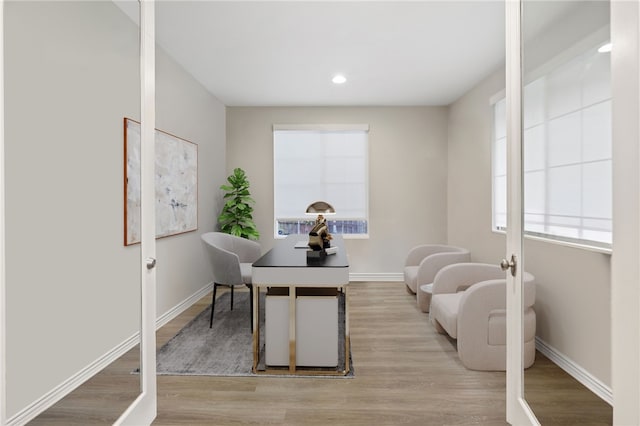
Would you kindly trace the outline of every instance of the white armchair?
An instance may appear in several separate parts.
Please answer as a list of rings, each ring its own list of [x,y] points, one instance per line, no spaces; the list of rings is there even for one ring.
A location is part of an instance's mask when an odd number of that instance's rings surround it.
[[[444,245],[427,244],[417,246],[411,249],[408,254],[405,262],[404,273],[404,281],[408,291],[417,295],[417,303],[423,312],[428,312],[431,298],[431,293],[430,288],[435,276],[441,268],[451,264],[470,261],[470,254],[468,250],[459,247]]]
[[[473,263],[460,263],[445,267],[436,275],[433,285],[433,297],[431,303],[430,320],[438,332],[447,334],[457,340],[457,347],[460,360],[469,369],[478,370],[504,371],[506,367],[506,283],[505,272],[496,265]],[[533,307],[535,302],[535,277],[524,271],[524,368],[530,367],[535,359],[536,314]]]

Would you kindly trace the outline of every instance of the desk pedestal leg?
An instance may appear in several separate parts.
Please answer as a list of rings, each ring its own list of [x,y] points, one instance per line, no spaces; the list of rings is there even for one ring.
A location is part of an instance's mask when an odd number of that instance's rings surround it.
[[[349,284],[343,287],[345,303],[344,308],[344,317],[345,325],[344,323],[345,347],[345,353],[344,357],[345,361],[345,374],[349,373],[350,369],[350,343],[349,310]]]
[[[289,371],[294,374],[296,370],[296,286],[290,286],[289,289]]]
[[[252,319],[253,323],[253,365],[252,369],[253,373],[257,373],[257,368],[259,360],[259,351],[260,335],[259,331],[260,329],[259,325],[260,299],[260,287],[254,285],[253,298],[253,306],[254,306]]]

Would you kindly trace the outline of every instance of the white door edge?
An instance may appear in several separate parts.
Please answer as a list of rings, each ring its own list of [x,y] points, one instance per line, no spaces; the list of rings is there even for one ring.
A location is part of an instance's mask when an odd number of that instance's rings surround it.
[[[6,301],[5,246],[5,156],[4,129],[4,0],[0,0],[0,425],[5,425],[7,421],[6,404]]]
[[[507,281],[506,290],[507,324],[506,395],[506,415],[508,423],[516,425],[540,425],[524,397],[523,328],[523,269],[524,265],[523,248],[523,219],[522,210],[523,190],[522,167],[522,60],[521,14],[522,8],[521,0],[507,0],[505,4],[506,91],[507,125],[507,221],[506,254],[505,259],[509,260],[513,257],[516,262],[515,273],[506,272]]]
[[[156,275],[155,260],[156,256],[155,239],[155,147],[155,0],[140,0],[140,65],[141,95],[141,241],[140,271],[141,299],[140,344],[140,369],[141,393],[114,424],[119,425],[150,425],[157,415],[156,348],[155,328],[156,310]],[[148,268],[148,261],[153,260],[154,267]]]

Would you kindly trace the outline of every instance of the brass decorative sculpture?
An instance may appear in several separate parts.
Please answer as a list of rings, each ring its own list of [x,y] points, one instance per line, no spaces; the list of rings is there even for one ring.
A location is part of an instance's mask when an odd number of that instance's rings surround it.
[[[330,241],[332,238],[331,234],[328,231],[325,217],[321,214],[319,214],[312,229],[309,233],[309,242],[308,244],[311,249],[315,251],[322,251],[325,249],[330,247]]]

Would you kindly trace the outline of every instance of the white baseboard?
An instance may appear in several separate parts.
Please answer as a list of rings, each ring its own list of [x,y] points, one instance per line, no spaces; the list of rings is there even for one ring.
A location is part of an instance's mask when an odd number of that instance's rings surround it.
[[[588,372],[583,368],[548,344],[538,337],[536,337],[536,349],[591,391],[610,405],[613,406],[613,402],[612,389]]]
[[[137,332],[74,375],[28,406],[7,420],[6,426],[20,426],[24,425],[52,406],[96,374],[130,350],[138,344],[140,340],[139,332]],[[166,324],[203,297],[212,290],[212,283],[210,283],[178,304],[161,316],[156,321],[156,330]]]
[[[390,282],[404,282],[404,277],[403,273],[349,273],[349,280],[355,282],[377,281]]]
[[[156,330],[167,324],[170,321],[186,310],[212,290],[214,284],[211,282],[186,299],[184,300],[161,316],[156,320]]]

